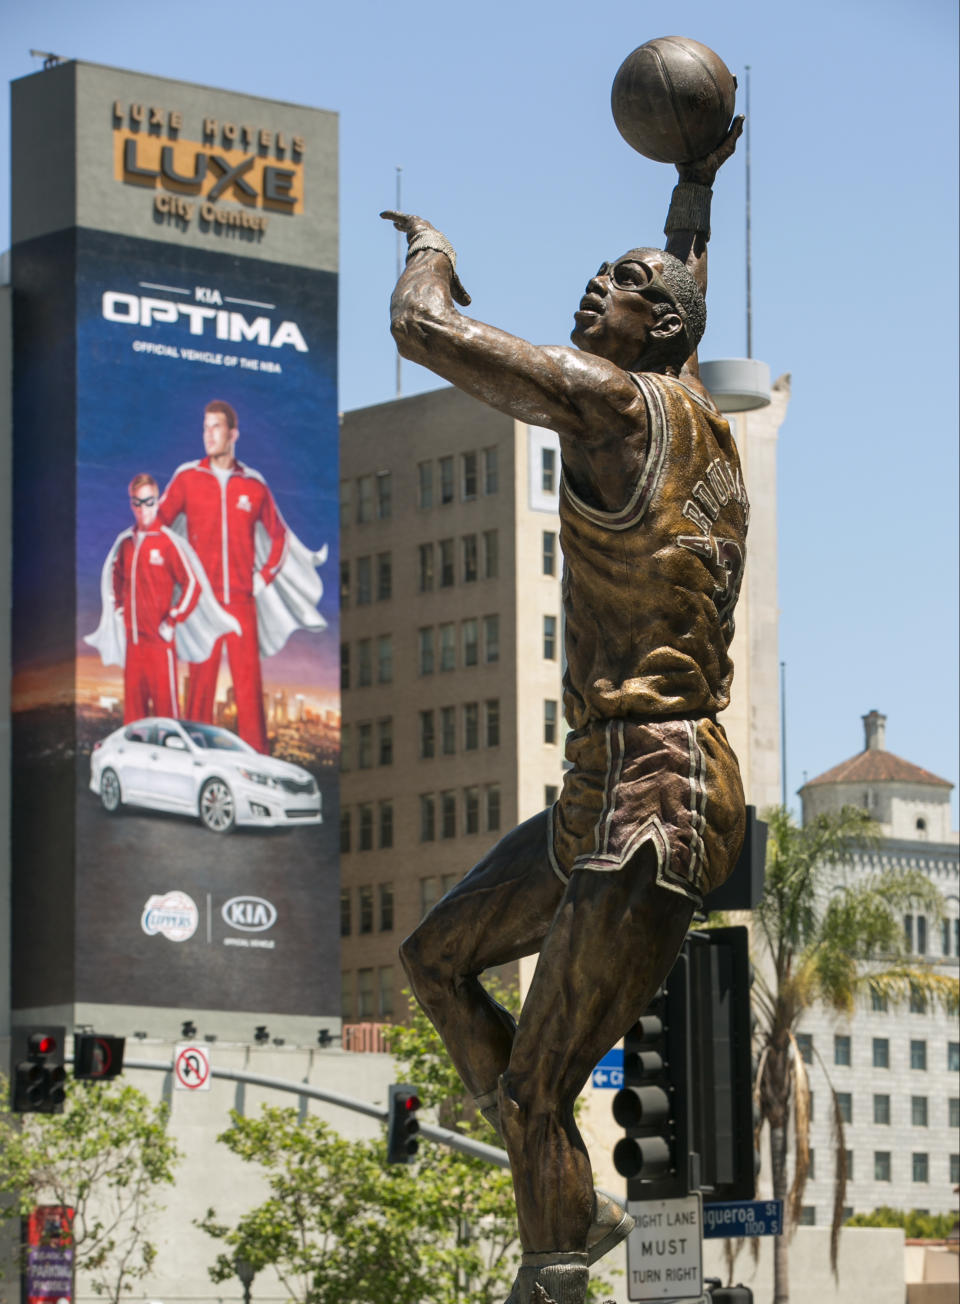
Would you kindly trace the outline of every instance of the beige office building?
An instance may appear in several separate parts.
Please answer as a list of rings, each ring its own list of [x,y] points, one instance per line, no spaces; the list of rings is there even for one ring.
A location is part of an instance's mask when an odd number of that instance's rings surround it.
[[[497,413],[450,387],[345,414],[341,438],[343,761],[341,794],[343,1015],[346,1023],[390,1021],[405,1014],[397,946],[437,898],[471,867],[502,834],[553,801],[562,779],[564,734],[561,695],[562,647],[558,497],[560,465],[558,436]],[[748,800],[761,808],[779,799],[779,737],[776,572],[776,441],[790,395],[786,377],[776,384],[769,408],[729,418],[735,427],[751,502],[750,553],[737,615],[735,696],[724,720],[742,767]]]

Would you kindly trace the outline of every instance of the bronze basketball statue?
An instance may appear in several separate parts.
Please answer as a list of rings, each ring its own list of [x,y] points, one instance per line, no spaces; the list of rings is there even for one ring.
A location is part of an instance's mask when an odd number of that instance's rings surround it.
[[[637,248],[599,267],[574,314],[573,346],[540,347],[461,314],[454,304],[468,305],[450,242],[421,217],[385,212],[408,239],[407,263],[391,298],[392,328],[399,352],[501,412],[560,434],[562,470],[559,506],[564,559],[566,774],[558,803],[513,830],[437,904],[400,949],[414,993],[441,1035],[464,1082],[510,1155],[524,1255],[507,1304],[584,1304],[590,1264],[626,1237],[633,1221],[616,1203],[594,1191],[589,1158],[574,1119],[574,1102],[596,1064],[639,1016],[672,966],[698,903],[727,877],[741,848],[745,815],[738,765],[716,716],[728,705],[733,668],[728,654],[743,563],[748,510],[737,451],[728,426],[698,379],[696,349],[703,333],[711,184],[733,151],[743,123],[737,118],[704,157],[681,163],[665,226],[666,249]],[[485,969],[540,952],[518,1024],[487,994],[479,978]]]

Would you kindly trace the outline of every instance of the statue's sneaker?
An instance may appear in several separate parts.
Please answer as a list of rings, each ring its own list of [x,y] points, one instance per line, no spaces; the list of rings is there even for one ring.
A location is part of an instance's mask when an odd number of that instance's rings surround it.
[[[627,1212],[608,1194],[600,1190],[594,1190],[594,1220],[588,1233],[587,1246],[587,1262],[591,1265],[608,1253],[626,1238],[635,1225],[635,1219]]]

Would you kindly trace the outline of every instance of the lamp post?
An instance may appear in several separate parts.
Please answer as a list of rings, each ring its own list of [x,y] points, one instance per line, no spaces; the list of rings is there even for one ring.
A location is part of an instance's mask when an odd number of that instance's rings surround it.
[[[244,1295],[244,1304],[250,1304],[251,1298],[251,1286],[256,1270],[249,1261],[241,1257],[237,1257],[234,1261],[235,1272],[243,1287]]]

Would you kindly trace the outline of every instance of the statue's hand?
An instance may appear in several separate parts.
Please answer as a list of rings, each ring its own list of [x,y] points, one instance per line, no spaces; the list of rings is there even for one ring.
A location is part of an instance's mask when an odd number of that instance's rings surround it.
[[[445,254],[450,262],[452,272],[450,290],[453,299],[462,306],[470,305],[471,298],[464,288],[456,272],[456,254],[449,240],[430,223],[418,216],[387,210],[379,214],[383,219],[391,221],[397,229],[407,235],[408,243],[408,258],[413,254],[425,249],[429,249]]]
[[[744,122],[744,115],[738,115],[733,121],[729,130],[724,138],[716,148],[702,159],[676,165],[680,181],[712,186],[717,171],[734,153],[737,141],[742,133]]]

